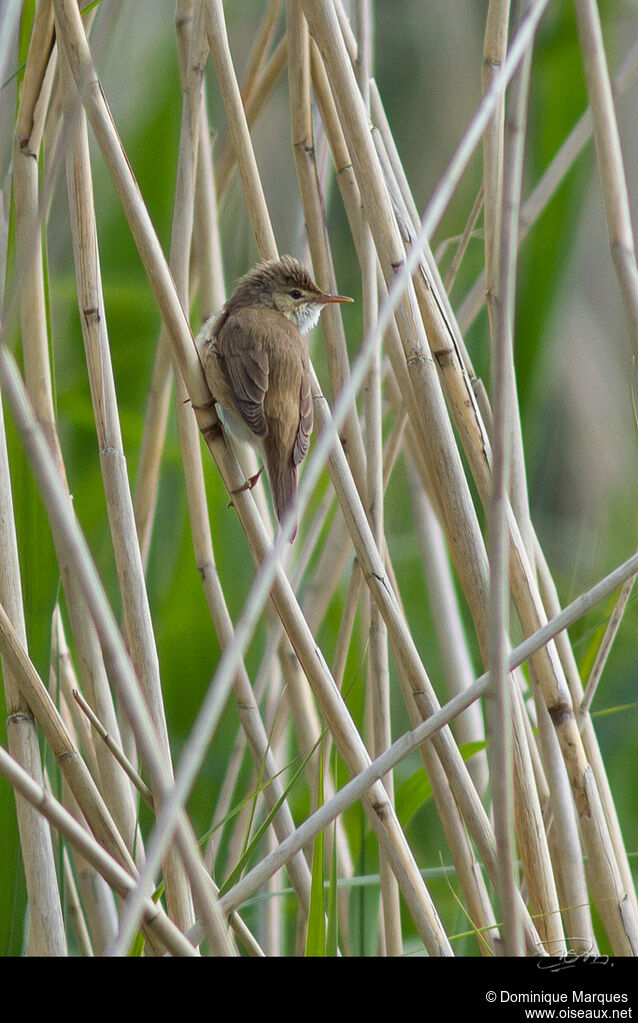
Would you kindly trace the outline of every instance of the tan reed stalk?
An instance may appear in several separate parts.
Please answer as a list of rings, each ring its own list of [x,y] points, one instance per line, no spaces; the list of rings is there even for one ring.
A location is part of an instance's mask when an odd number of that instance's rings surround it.
[[[16,808],[29,905],[32,916],[28,944],[30,955],[66,955],[66,942],[50,830],[47,824],[32,806],[16,795]],[[26,636],[12,498],[3,414],[0,407],[0,565],[0,602],[5,605],[21,643],[26,644]],[[34,716],[20,689],[9,664],[3,654],[2,665],[7,721],[7,738],[10,754],[42,785],[43,777]]]
[[[584,67],[591,107],[600,178],[611,251],[618,279],[628,325],[630,343],[635,356],[638,349],[638,271],[628,191],[618,127],[598,8],[592,0],[576,0],[575,5]]]
[[[254,95],[260,91],[259,80],[263,73],[267,54],[270,48],[281,10],[282,4],[281,0],[269,0],[258,32],[255,38],[247,64],[246,72],[241,92],[244,107],[246,107]]]
[[[78,682],[67,645],[59,607],[54,614],[49,692],[57,693],[64,720],[70,733],[75,739],[89,770],[97,785],[101,787],[101,777],[93,741],[86,718],[81,714],[72,693],[77,690]],[[115,937],[117,929],[117,913],[114,897],[106,882],[90,863],[83,858],[77,850],[72,851],[73,866],[94,951],[98,955],[104,955]],[[72,794],[66,785],[65,804],[69,808]],[[135,846],[135,852],[144,850],[141,842]],[[79,817],[79,807],[77,812],[72,809],[74,816]],[[113,741],[109,734],[109,742]]]
[[[528,806],[520,797],[515,801],[514,752],[516,721],[522,721],[522,713],[508,673],[509,617],[508,542],[506,496],[512,485],[513,444],[511,435],[516,415],[512,353],[513,344],[511,319],[514,302],[513,260],[510,253],[512,237],[512,200],[517,198],[518,179],[516,155],[511,145],[504,168],[504,97],[502,93],[483,142],[484,178],[485,262],[492,355],[492,472],[488,522],[488,546],[490,566],[489,623],[487,642],[487,662],[491,678],[489,707],[491,720],[490,766],[494,827],[499,857],[499,898],[503,915],[503,938],[506,955],[519,956],[523,948],[523,938],[516,897],[515,824],[525,817]],[[509,0],[492,0],[488,9],[484,58],[484,92],[488,90],[494,73],[499,70],[505,58],[509,16]],[[526,838],[530,828],[519,829],[518,845],[524,858]],[[530,884],[532,912],[535,900],[535,890]],[[516,74],[521,82],[521,68]]]
[[[534,562],[535,538],[530,513],[514,360],[514,338],[513,321],[515,300],[516,263],[524,142],[524,132],[531,65],[531,49],[525,56],[512,81],[505,141],[505,162],[500,252],[501,306],[497,316],[498,328],[502,335],[504,354],[505,393],[503,397],[510,405],[508,430],[511,465],[510,492],[512,505],[530,560]],[[552,820],[549,842],[555,850],[554,864],[557,860],[556,839],[560,834],[559,848],[579,849],[579,842],[576,823],[566,786],[565,768],[560,756],[557,740],[542,702],[537,699],[537,706],[544,766],[551,794]],[[567,879],[562,871],[561,906],[584,906],[586,890],[582,871],[576,868]],[[583,945],[592,935],[592,923],[584,909],[577,911]],[[559,934],[548,934],[548,948],[557,951],[561,946]],[[546,869],[546,883],[555,887],[551,869]],[[532,691],[535,696],[538,688],[533,685]]]
[[[262,205],[261,190],[256,188],[255,193],[249,201],[252,209],[251,218],[253,226],[262,224],[262,234],[268,234],[263,228],[263,225],[267,219],[267,213],[263,210],[255,209],[255,204]],[[229,55],[220,53],[217,57],[221,65],[223,56],[225,56],[220,77],[220,85],[223,94],[232,76],[232,66],[229,59]],[[254,165],[254,158],[248,159],[248,165],[242,175],[242,179],[249,187],[256,169]],[[233,97],[239,92],[236,86],[231,89],[231,94],[227,101],[227,109],[232,110]],[[248,140],[242,134],[241,143],[245,148],[248,144]],[[321,418],[325,421],[325,414],[320,403],[317,407],[321,407]],[[238,149],[241,172],[241,150]],[[209,41],[213,50],[213,43],[209,36]],[[215,21],[215,26],[219,29],[219,23]],[[265,253],[271,254],[268,249]],[[218,66],[218,75],[220,70]]]
[[[107,746],[112,754],[118,762],[146,803],[153,810],[154,804],[152,793],[134,767],[106,730],[82,695],[76,688],[72,692],[73,699],[78,705],[86,716],[95,732]]]
[[[315,276],[319,286],[327,290],[334,290],[335,283],[332,259],[326,234],[323,212],[323,203],[316,164],[312,122],[309,57],[307,31],[296,3],[288,8],[287,23],[289,86],[293,149],[308,241]],[[342,319],[337,306],[328,306],[322,316],[323,335],[326,346],[326,355],[333,395],[335,400],[349,377],[349,365]],[[343,426],[342,439],[360,493],[365,497],[366,477],[366,460],[359,421],[354,410]]]
[[[381,374],[381,339],[379,335],[364,387],[363,417],[365,425],[367,474],[366,507],[376,545],[380,552],[384,552],[384,491]],[[366,591],[369,621],[367,690],[371,706],[372,726],[371,747],[375,756],[391,744],[390,672],[387,630],[379,609]],[[364,336],[371,332],[378,316],[377,261],[370,227],[362,219],[360,241],[363,314],[362,321]],[[403,950],[398,887],[382,855],[380,861],[381,891],[384,928],[382,935],[386,955],[401,955]],[[357,79],[368,115],[370,107],[370,79],[372,71],[372,12],[368,0],[358,0],[354,11],[358,51]],[[394,801],[394,777],[391,773],[383,779],[390,798]]]
[[[588,714],[579,724],[584,747],[599,790],[616,858],[626,891],[631,899],[635,901],[635,891],[632,872],[630,866],[601,752],[591,718]],[[556,639],[557,648],[566,676],[574,706],[579,708],[582,698],[582,685],[573,650],[566,633],[560,633]],[[554,621],[561,612],[558,594],[537,541],[536,560],[543,600],[549,617]],[[631,572],[625,572],[619,580],[618,585],[623,586],[631,576]],[[633,563],[630,558],[629,565]]]
[[[114,890],[124,897],[134,888],[134,880],[75,819],[54,797],[32,779],[8,754],[4,749],[0,748],[0,772],[21,795],[31,803],[68,841],[71,846],[78,849],[86,860],[94,865]],[[163,912],[162,907],[148,898],[144,904],[145,930],[175,955],[181,956],[185,955],[192,956],[197,954],[193,946]]]
[[[573,165],[576,159],[592,136],[593,126],[591,111],[589,107],[576,123],[521,207],[519,223],[519,244],[524,239],[539,217]],[[462,331],[466,331],[477,315],[485,300],[485,278],[482,272],[457,309],[457,320]],[[638,44],[636,44],[625,59],[613,80],[612,87],[614,95],[619,98],[634,84],[638,73]]]
[[[194,550],[212,619],[222,648],[233,642],[233,627],[216,570],[206,500],[198,430],[190,409],[186,403],[187,396],[182,380],[176,380],[176,404]],[[184,301],[188,291],[189,255],[195,197],[195,182],[197,162],[197,131],[200,109],[200,91],[193,80],[186,75],[186,71],[196,69],[197,79],[201,79],[204,27],[200,6],[191,34],[190,53],[182,58],[185,76],[184,112],[177,181],[170,262],[176,284]],[[245,668],[243,663],[233,683],[240,719],[257,766],[263,771],[264,780],[270,783],[265,790],[265,801],[272,811],[283,796],[283,790],[277,776],[279,769],[274,759]],[[310,895],[310,873],[303,857],[298,857],[289,865],[291,880],[297,892],[302,911],[307,912]],[[292,814],[284,801],[275,816],[275,830],[280,840],[293,829]]]
[[[585,809],[586,803],[578,794],[582,792],[586,767],[583,758],[583,746],[575,736],[573,715],[565,717],[561,714],[552,716],[574,792],[581,811],[579,818],[584,840],[592,842],[594,847],[589,852],[590,873],[597,903],[606,917],[607,930],[616,935],[617,948],[624,949],[628,947],[624,927],[617,910],[619,894],[615,887],[619,879],[613,853],[600,847],[609,839],[604,823],[598,830],[589,826],[589,809]],[[513,516],[508,509],[510,535],[513,546],[510,564],[512,573],[513,595],[521,622],[526,633],[531,633],[541,626],[546,617],[527,556],[523,549],[522,540]],[[479,490],[483,494],[487,494],[487,478],[483,474],[488,467],[489,446],[472,398],[469,402],[456,404],[453,399],[453,408],[465,417],[468,409],[472,410],[470,432],[475,438],[469,446],[466,442],[467,435],[461,419],[458,424]],[[552,646],[534,656],[534,667],[548,708],[570,706],[564,678]],[[456,366],[449,343],[442,349],[446,354],[441,369],[450,370]],[[438,343],[435,326],[428,321],[430,340]],[[462,385],[459,393],[471,396],[469,386]],[[479,469],[476,459],[477,454],[484,468]],[[590,868],[593,862],[598,865],[596,872]],[[614,824],[611,831],[617,836],[617,828]],[[600,810],[597,805],[592,811],[595,815]],[[625,884],[625,892],[634,890]],[[611,807],[607,805],[608,821]],[[611,890],[616,890],[616,895],[610,896]],[[623,871],[623,878],[630,879]]]
[[[476,229],[476,225],[482,208],[483,200],[483,184],[479,188],[469,215],[462,235],[459,239],[453,257],[443,280],[445,292],[449,295],[454,285],[459,267],[467,250],[470,241]],[[435,254],[437,264],[439,263],[448,242],[443,242]]]
[[[437,712],[410,732],[406,733],[394,742],[392,747],[370,764],[366,770],[346,784],[330,802],[319,809],[298,828],[294,835],[253,869],[223,897],[222,904],[227,909],[237,906],[279,869],[294,852],[308,842],[332,820],[356,800],[372,779],[380,778],[388,769],[397,765],[439,729],[454,718],[485,692],[489,683],[489,674],[485,673],[463,692],[454,697]],[[524,662],[532,652],[548,642],[553,637],[568,628],[632,576],[638,567],[637,553],[590,589],[583,593],[548,623],[521,643],[510,653],[510,671]]]
[[[347,150],[336,119],[336,110],[331,102],[321,65],[315,62],[314,69],[315,86],[320,88],[322,116],[328,115],[331,141],[337,174],[353,231],[359,230],[355,212],[359,209],[358,189],[351,176],[350,162]],[[493,869],[496,862],[488,839],[486,844],[484,828],[485,822],[482,808],[476,804],[471,793],[466,802],[466,813],[469,814],[470,830],[475,825],[473,833],[486,861]],[[406,374],[401,391],[401,407],[409,403],[409,397],[412,393],[410,381]],[[458,869],[461,879],[469,878],[472,886],[477,883],[470,870]],[[442,796],[437,805],[444,810],[444,816],[454,807]],[[481,906],[482,896],[467,895],[468,902],[474,906]],[[464,787],[466,779],[461,780],[463,768],[459,772],[457,763],[457,783]],[[463,857],[466,846],[462,844],[455,849],[459,856]],[[393,335],[395,350],[399,350],[400,342],[397,335]],[[456,832],[455,827],[449,827],[448,836],[453,836]],[[393,368],[401,374],[401,363],[397,362]],[[493,917],[490,913],[485,925],[488,928]],[[435,782],[438,774],[434,766],[432,771]],[[408,708],[412,708],[412,699],[408,703]]]
[[[68,907],[67,911],[72,930],[82,957],[93,957],[93,951],[78,891],[73,874],[68,854],[68,849],[63,849],[63,869],[66,899]]]
[[[216,457],[229,490],[238,489],[242,482],[238,467],[220,434],[213,411],[207,407],[207,390],[181,306],[176,295],[161,251],[113,128],[103,96],[97,85],[82,27],[67,0],[55,0],[61,35],[67,52],[72,58],[72,71],[80,86],[89,117],[117,187],[157,299],[173,340],[204,437]],[[272,595],[306,671],[319,688],[318,695],[351,770],[355,772],[367,763],[368,758],[357,732],[329,684],[325,665],[301,616],[285,578],[276,573]],[[426,944],[437,953],[449,948],[418,871],[391,808],[381,821],[378,804],[388,807],[384,791],[376,786],[364,799],[373,827],[388,849],[402,881],[402,889]],[[258,560],[264,560],[268,549],[263,530],[255,514],[251,495],[247,491],[234,496],[235,505]],[[154,856],[149,855],[146,870],[151,869],[170,832],[167,827],[170,818],[168,810],[161,818]],[[190,761],[173,792],[173,806],[177,806],[196,762]],[[138,910],[139,898],[131,897],[127,921],[122,924],[121,943],[126,940]],[[202,712],[205,717],[210,709],[205,703]],[[70,39],[73,43],[73,53],[68,49]]]
[[[73,143],[67,154],[67,177],[76,267],[78,297],[106,499],[123,609],[124,628],[132,661],[148,706],[169,767],[170,751],[162,698],[158,659],[146,589],[122,442],[115,389],[110,359],[106,316],[102,291],[86,121],[83,112],[73,129]],[[185,931],[192,922],[192,906],[183,871],[172,850],[165,863],[166,891],[170,914]],[[66,77],[68,95],[70,74],[63,64],[61,69]]]
[[[251,126],[255,124],[276,84],[281,77],[286,66],[287,56],[287,39],[284,35],[260,75],[259,79],[254,83],[249,96],[245,103],[246,122]],[[216,167],[216,175],[220,197],[223,195],[236,166],[236,155],[231,137],[228,133],[222,141],[215,163]]]
[[[36,161],[28,154],[39,150],[43,119],[46,112],[50,79],[45,93],[40,96],[38,119],[24,110],[20,119],[33,127],[31,138],[22,137],[19,155],[14,164],[14,193],[16,205],[16,220],[17,244],[24,249],[24,258],[28,264],[28,271],[20,275],[20,303],[24,311],[21,315],[26,379],[40,421],[47,431],[49,443],[56,455],[60,473],[64,473],[55,427],[47,343],[47,334],[41,252],[37,242],[40,218]],[[60,553],[60,546],[54,533],[56,546],[72,629],[81,655],[84,680],[95,706],[99,707],[101,716],[115,734],[119,733],[98,640],[91,620],[75,580],[73,566],[66,563]],[[100,764],[109,801],[119,828],[132,850],[135,827],[135,817],[129,791],[122,787],[122,775],[114,771],[110,756]],[[29,102],[33,102],[33,88],[27,91]]]
[[[504,130],[505,122],[505,98],[502,92],[483,136],[483,196],[486,299],[493,343],[495,331],[494,318],[500,299],[498,284],[500,222],[502,203]],[[482,84],[484,94],[488,91],[493,81],[500,72],[506,56],[509,25],[510,0],[490,0],[487,11],[483,51]]]
[[[263,215],[266,205],[260,178],[253,151],[239,87],[234,72],[222,6],[217,0],[206,0],[205,6],[210,53],[214,63],[227,116],[229,131],[232,138],[257,248],[262,258],[277,257],[277,246],[269,218]]]
[[[480,823],[482,815],[482,811],[476,804],[475,794],[469,794],[469,790],[466,788],[466,793],[469,797],[469,804],[466,799],[466,809],[470,813],[479,832],[482,832],[485,822]],[[352,144],[357,151],[367,143],[366,133],[364,126],[357,119],[357,131]],[[481,632],[481,623],[485,621],[484,616],[485,612],[484,609],[485,595],[483,595],[480,608],[476,603],[472,610],[480,617],[477,626],[479,632],[479,636],[485,636],[485,632]],[[546,912],[545,917],[549,920],[556,920],[556,905],[546,905],[541,901]],[[465,773],[457,762],[456,769],[456,778],[457,784],[462,784],[466,786],[470,780],[467,774],[461,783],[461,774]],[[353,118],[359,118],[359,109],[355,101],[352,97],[352,101],[348,108],[350,114]],[[496,867],[496,861],[493,857],[493,853],[487,848],[481,850],[487,862],[491,862],[492,866]],[[390,230],[391,226],[394,222],[393,214],[384,206],[387,229]],[[370,177],[370,168],[369,161],[365,161],[361,169],[360,173]],[[521,783],[526,786],[530,777],[528,774],[519,772]],[[398,372],[400,367],[399,354],[395,349],[395,357],[392,361]],[[532,798],[531,794],[527,794],[525,798],[521,797],[521,802],[528,806]],[[530,853],[528,863],[531,870],[536,862],[536,858]],[[379,209],[375,207],[375,224],[378,224],[381,215]],[[381,201],[385,193],[381,188],[377,188],[379,201]],[[521,735],[519,738],[519,746],[520,750],[524,750],[524,739]],[[542,834],[542,829],[537,829],[533,834],[540,837]],[[449,747],[447,751],[448,758],[455,755]],[[477,534],[477,540],[482,550],[482,542]],[[344,90],[349,86],[348,82],[342,83]],[[345,115],[342,115],[344,129],[346,126]],[[464,576],[467,584],[468,575],[466,570]],[[476,576],[470,585],[475,586],[476,582]],[[408,390],[403,389],[404,394],[410,394]],[[452,496],[452,505],[456,499]],[[534,845],[529,845],[530,851]],[[531,876],[536,876],[533,870]],[[337,45],[332,41],[331,46]],[[343,76],[347,79],[346,71]],[[373,186],[368,183],[368,187],[372,188]],[[392,260],[392,266],[396,262]],[[422,685],[419,690],[422,692]],[[476,590],[471,591],[476,594]],[[466,569],[467,565],[462,566]],[[470,782],[470,791],[472,787]],[[352,163],[356,163],[354,159]],[[426,401],[429,399],[422,399]],[[545,859],[547,863],[546,855]]]
[[[416,400],[408,408],[422,437],[424,454],[437,489],[456,568],[464,582],[464,587],[473,613],[479,622],[484,616],[484,603],[487,581],[486,558],[468,487],[462,469],[434,366],[427,356],[427,341],[412,288],[408,288],[395,317],[401,340],[401,349],[387,348],[394,368],[406,364]],[[388,198],[361,99],[332,5],[304,0],[303,7],[312,33],[322,52],[330,85],[335,99],[366,215],[374,236],[378,256],[388,287],[405,258],[405,251]]]
[[[475,676],[462,621],[441,529],[425,492],[420,483],[413,462],[408,462],[410,485],[417,535],[421,546],[425,577],[430,597],[430,607],[435,623],[449,696],[459,692],[471,684]],[[459,744],[486,741],[481,709],[474,703],[466,714],[460,715],[455,722],[454,732]],[[481,751],[470,759],[467,767],[480,795],[484,795],[488,782],[488,767],[485,752]]]
[[[584,689],[582,700],[578,709],[578,715],[581,721],[589,714],[590,707],[612,646],[634,587],[635,577],[628,579],[624,584],[610,616],[602,639]]]
[[[28,938],[28,948],[31,955],[66,955],[67,947],[50,831],[48,824],[28,802],[16,794],[16,808],[28,900],[31,917]],[[21,642],[26,645],[26,635],[9,470],[3,415],[0,411],[0,561],[2,565],[0,576],[0,602],[5,605]],[[11,755],[30,772],[38,784],[44,783],[34,717],[18,686],[11,669],[3,656],[2,663],[6,711],[7,738]],[[52,38],[52,22],[49,11],[39,10],[30,45],[29,57],[22,86],[25,99],[21,99],[16,126],[17,147],[23,137],[27,143],[31,132],[35,103],[45,75]],[[18,187],[18,199],[28,206],[29,198],[26,182],[21,195]],[[33,228],[25,224],[23,238]],[[3,266],[6,266],[6,253],[2,252]]]

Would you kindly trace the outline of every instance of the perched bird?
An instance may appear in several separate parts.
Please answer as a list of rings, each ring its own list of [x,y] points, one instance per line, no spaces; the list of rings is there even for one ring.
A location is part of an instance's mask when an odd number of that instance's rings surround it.
[[[211,321],[210,334],[202,354],[204,370],[213,398],[221,408],[224,423],[235,438],[254,447],[267,469],[276,514],[280,523],[296,496],[298,467],[307,453],[313,422],[308,347],[302,336],[314,327],[324,306],[329,303],[352,302],[350,297],[321,292],[303,265],[289,255],[279,259],[259,263],[241,279],[219,315]],[[298,531],[295,525],[291,541]]]

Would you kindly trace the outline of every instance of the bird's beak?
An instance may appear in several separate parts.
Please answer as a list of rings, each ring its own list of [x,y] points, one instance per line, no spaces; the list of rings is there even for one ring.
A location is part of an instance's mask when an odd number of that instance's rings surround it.
[[[323,295],[322,301],[327,304],[330,303],[350,303],[355,302],[353,298],[347,296],[337,295]]]

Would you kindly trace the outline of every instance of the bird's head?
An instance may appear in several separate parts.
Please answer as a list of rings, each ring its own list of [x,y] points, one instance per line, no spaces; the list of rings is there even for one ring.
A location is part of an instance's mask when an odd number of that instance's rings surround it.
[[[331,303],[348,303],[353,301],[350,297],[324,293],[315,283],[306,268],[291,256],[284,256],[279,259],[259,263],[239,281],[233,296],[233,305],[263,305],[277,310],[294,324],[302,334],[308,333],[316,324],[324,306]]]

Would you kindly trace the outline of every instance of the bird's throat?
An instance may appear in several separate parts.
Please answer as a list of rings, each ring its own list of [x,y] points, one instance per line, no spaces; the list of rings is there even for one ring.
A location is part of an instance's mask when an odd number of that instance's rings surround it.
[[[309,333],[316,325],[319,319],[322,306],[316,303],[305,303],[292,311],[291,318],[296,327],[302,335]]]

